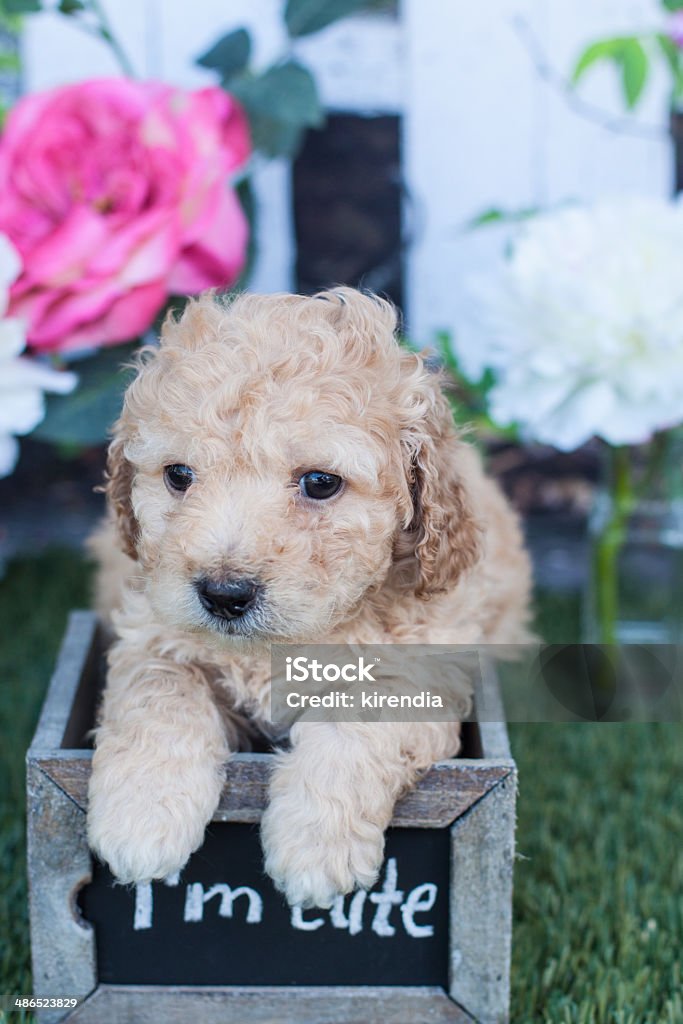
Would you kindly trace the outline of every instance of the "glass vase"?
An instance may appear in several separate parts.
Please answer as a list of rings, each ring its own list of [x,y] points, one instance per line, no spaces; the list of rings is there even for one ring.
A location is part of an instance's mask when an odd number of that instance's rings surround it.
[[[583,629],[585,642],[609,644],[680,644],[683,640],[683,433],[678,429],[658,434],[648,445],[637,448],[605,446],[605,465],[602,488],[597,492],[589,522],[590,559],[587,590],[584,602]]]

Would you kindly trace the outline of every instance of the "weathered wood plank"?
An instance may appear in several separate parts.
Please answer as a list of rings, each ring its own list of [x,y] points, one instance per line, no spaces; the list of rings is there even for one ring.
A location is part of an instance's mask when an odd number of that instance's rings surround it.
[[[55,749],[61,747],[78,689],[85,676],[94,675],[95,641],[98,624],[97,615],[83,610],[70,613],[65,637],[61,645],[55,670],[51,679],[31,747],[32,751]]]
[[[416,787],[402,798],[396,805],[391,824],[395,826],[434,828],[447,827],[476,803],[509,774],[513,765],[505,759],[499,762],[462,759],[454,759],[437,763],[424,775]]]
[[[201,987],[109,986],[102,985],[64,1020],[72,1024],[182,1024],[194,1019],[204,1024],[409,1024],[473,1024],[473,1018],[453,1002],[442,989],[427,987],[325,987],[205,988]]]
[[[483,758],[511,758],[504,707],[496,672],[495,661],[482,654],[480,660],[482,670],[481,685],[477,686],[474,697],[474,705],[481,745]]]
[[[480,1024],[505,1024],[509,1019],[509,983],[512,925],[512,893],[515,837],[516,772],[513,770],[497,787],[452,826],[451,861],[450,932],[451,957],[449,990],[453,999],[468,1010]]]
[[[408,793],[397,803],[391,824],[396,827],[415,827],[430,828],[447,827],[502,781],[512,771],[513,763],[507,760],[491,761],[455,759],[436,763],[421,779],[415,789]],[[234,757],[227,765],[225,786],[213,821],[252,823],[259,822],[267,802],[269,775],[274,759],[270,754],[241,754]],[[91,768],[91,755],[89,751],[67,752],[60,751],[39,758],[37,762],[44,773],[84,811],[87,807],[87,791]]]
[[[39,996],[69,995],[83,998],[96,987],[95,939],[92,927],[80,918],[76,903],[77,892],[91,879],[91,860],[87,845],[84,813],[38,767],[30,757],[27,766],[28,870],[34,993]],[[63,1016],[63,1011],[41,1011],[41,1020],[49,1024]]]
[[[250,823],[259,821],[267,800],[268,777],[273,760],[272,755],[258,754],[235,755],[226,768],[226,782],[219,807],[213,820]],[[91,771],[92,751],[55,751],[41,755],[37,761],[40,768],[51,781],[57,786],[84,812],[87,808],[87,793]]]

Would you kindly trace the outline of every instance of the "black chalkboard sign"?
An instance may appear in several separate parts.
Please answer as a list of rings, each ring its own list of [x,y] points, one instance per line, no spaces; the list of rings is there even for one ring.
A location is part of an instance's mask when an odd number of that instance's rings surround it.
[[[257,826],[228,823],[212,823],[202,848],[192,857],[179,879],[131,888],[115,885],[106,867],[96,864],[92,883],[83,889],[79,900],[83,916],[95,926],[99,981],[112,984],[187,985],[412,985],[447,986],[450,830],[446,829],[395,828],[388,831],[385,862],[376,886],[368,893],[356,893],[338,901],[331,910],[291,910],[264,873]]]

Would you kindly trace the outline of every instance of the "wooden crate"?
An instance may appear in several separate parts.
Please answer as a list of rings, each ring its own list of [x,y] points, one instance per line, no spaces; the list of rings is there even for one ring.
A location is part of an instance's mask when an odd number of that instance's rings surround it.
[[[167,902],[187,891],[185,916],[195,864],[206,873],[212,847],[226,834],[228,843],[248,841],[256,851],[255,829],[265,804],[271,754],[239,754],[229,762],[225,788],[205,846],[192,858],[174,894],[166,882],[133,889],[108,884],[105,868],[94,864],[87,847],[85,821],[91,754],[87,740],[104,672],[103,633],[91,612],[73,612],[27,760],[29,881],[34,990],[37,996],[76,996],[83,1000],[74,1011],[41,1014],[41,1020],[113,1024],[200,1021],[204,1024],[275,1022],[282,1024],[409,1024],[422,1021],[499,1024],[508,1020],[516,781],[494,673],[488,671],[476,700],[481,725],[467,725],[464,757],[437,763],[396,807],[388,839],[386,869],[392,849],[407,850],[408,867],[418,872],[422,863],[441,871],[433,857],[443,856],[447,892],[434,900],[434,913],[443,917],[443,928],[431,926],[430,943],[443,933],[443,983],[415,984],[412,972],[434,972],[428,946],[394,931],[397,941],[376,938],[376,917],[366,934],[353,936],[348,917],[326,918],[327,912],[306,911],[306,933],[273,931],[261,919],[258,932],[235,920],[231,903],[208,916],[206,946],[201,946],[202,929],[180,933],[203,914],[185,917],[176,934],[168,919],[151,932],[151,897]],[[200,972],[217,948],[226,961],[255,942],[260,954],[254,967],[262,983],[236,984],[229,973],[206,984],[187,984],[184,976],[198,949]],[[299,950],[292,978],[325,976],[326,984],[282,983],[283,961]],[[173,974],[161,953],[144,967],[146,943],[161,940],[180,973]],[[275,918],[289,912],[262,873],[260,886]],[[155,984],[126,981],[125,972],[153,971]],[[130,946],[133,950],[122,978],[111,965]],[[84,918],[81,907],[99,907],[96,927]],[[353,982],[355,949],[365,951],[357,962],[362,984]],[[197,883],[200,909],[211,895]],[[335,971],[343,972],[344,984],[332,983]],[[120,924],[132,912],[134,924]],[[406,922],[402,905],[396,916]]]

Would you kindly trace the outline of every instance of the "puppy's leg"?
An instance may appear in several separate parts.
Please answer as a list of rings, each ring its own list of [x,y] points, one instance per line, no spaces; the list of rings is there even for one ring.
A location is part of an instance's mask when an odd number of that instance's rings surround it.
[[[437,760],[456,754],[459,746],[459,725],[452,723],[434,725],[395,723],[360,724],[300,723],[292,729],[292,750],[281,755],[271,781],[269,805],[263,817],[261,828],[266,870],[291,904],[329,907],[338,895],[374,884],[383,860],[385,830],[391,819],[396,799],[415,782],[419,772]]]
[[[197,667],[150,655],[126,641],[118,641],[112,652],[109,676],[96,741],[89,792],[88,831],[90,845],[121,882],[130,883],[165,877],[183,867],[192,852],[201,844],[206,826],[218,804],[224,777],[224,765],[230,751],[221,715],[213,700],[207,680]]]

